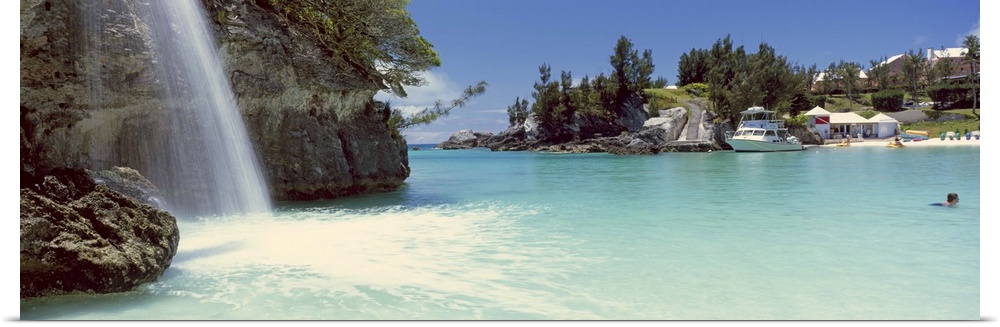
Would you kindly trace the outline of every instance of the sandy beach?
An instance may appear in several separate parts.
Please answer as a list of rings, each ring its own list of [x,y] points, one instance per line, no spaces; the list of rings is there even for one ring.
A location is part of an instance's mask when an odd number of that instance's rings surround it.
[[[962,139],[960,140],[940,140],[940,138],[931,138],[931,139],[920,141],[903,142],[904,147],[946,146],[980,146],[980,140],[973,138],[969,140]],[[886,138],[884,139],[866,139],[862,141],[853,141],[850,143],[850,147],[863,147],[878,146],[883,147],[893,140],[893,138]],[[836,144],[827,144],[825,145],[819,145],[819,147],[836,147]]]

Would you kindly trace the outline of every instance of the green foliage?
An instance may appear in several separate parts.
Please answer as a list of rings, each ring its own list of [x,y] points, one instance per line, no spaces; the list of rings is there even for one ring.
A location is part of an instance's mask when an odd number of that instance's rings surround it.
[[[652,52],[648,49],[644,50],[640,58],[637,50],[633,49],[633,44],[626,36],[621,36],[617,42],[614,51],[609,60],[613,71],[611,77],[611,83],[615,91],[616,108],[620,107],[626,99],[633,95],[643,95],[642,90],[652,87],[651,75],[655,67],[652,60]]]
[[[510,126],[514,126],[516,125],[523,124],[527,118],[529,114],[529,107],[527,99],[521,99],[518,97],[515,101],[513,105],[507,107],[507,111],[508,113]]]
[[[668,84],[667,79],[661,76],[652,82],[652,88],[663,88],[667,86]]]
[[[330,54],[336,64],[346,71],[353,71],[355,76],[372,83],[379,89],[387,89],[401,97],[407,96],[402,86],[421,85],[425,81],[416,74],[433,67],[440,66],[441,62],[431,43],[419,35],[418,27],[405,9],[409,0],[268,0],[268,4],[280,15],[287,19],[290,24],[303,32],[312,34],[319,45]]]
[[[592,116],[611,121],[623,112],[626,101],[636,96],[648,101],[648,94],[644,91],[653,87],[655,83],[650,79],[654,68],[650,50],[644,50],[640,56],[638,51],[633,49],[633,44],[623,35],[618,41],[609,59],[613,70],[610,76],[599,74],[592,81],[588,76],[583,77],[577,86],[573,86],[571,73],[566,71],[561,72],[559,81],[553,80],[550,65],[544,64],[539,67],[540,80],[535,82],[532,94],[534,102],[531,106],[531,112],[540,125],[552,133],[549,137],[560,138],[568,136],[570,132],[563,127],[572,122],[574,115]],[[665,84],[665,80],[657,82]]]
[[[814,106],[825,107],[827,106],[828,99],[827,96],[821,95],[816,95],[818,96],[813,96],[811,99]]]
[[[531,93],[535,101],[532,105],[532,113],[542,127],[553,128],[559,125],[561,117],[557,111],[559,107],[559,99],[558,82],[550,81],[551,77],[551,68],[548,64],[544,64],[539,67],[540,81],[534,84],[535,91]]]
[[[887,61],[888,57],[883,57],[879,60],[869,60],[870,67],[868,71],[867,70],[869,89],[887,89],[891,87],[892,83],[892,78],[889,65],[883,63]]]
[[[662,109],[667,109],[675,107],[680,106],[679,102],[676,98],[669,96],[655,96],[650,98],[649,103],[650,114],[652,115]]]
[[[792,116],[796,116],[813,108],[813,101],[807,92],[803,90],[797,90],[792,96],[790,103],[790,113]]]
[[[708,51],[704,49],[696,49],[692,48],[690,52],[681,55],[678,66],[678,86],[685,86],[694,83],[704,83],[707,75],[710,69],[708,58]]]
[[[708,84],[698,82],[696,83],[692,83],[684,85],[683,89],[690,94],[696,97],[705,97],[709,96],[710,88]]]
[[[808,116],[802,115],[796,115],[791,118],[787,119],[786,120],[786,125],[788,126],[805,127],[808,121]]]
[[[953,60],[939,60],[932,66],[928,65],[928,69],[926,73],[926,79],[929,81],[937,81],[950,76],[953,71],[955,67]],[[941,51],[945,50],[942,45]]]
[[[886,90],[871,94],[871,101],[876,111],[891,112],[899,111],[902,105],[905,94],[903,91],[897,90]]]
[[[927,59],[924,56],[922,51],[915,51],[911,49],[903,56],[902,69],[907,92],[910,94],[910,99],[915,100],[919,98],[922,88],[922,84],[926,79],[926,71],[928,63]]]
[[[730,36],[717,40],[711,49],[704,51],[709,70],[705,76],[705,81],[709,86],[709,98],[715,113],[732,122],[736,121],[740,112],[751,106],[761,106],[786,114],[790,108],[793,95],[799,90],[804,90],[811,80],[811,70],[801,67],[792,67],[784,56],[777,55],[774,49],[765,43],[760,44],[756,53],[748,55],[742,46],[734,48]]]
[[[965,37],[967,38],[963,41],[963,45],[967,48],[964,54],[964,59],[970,66],[970,73],[968,77],[969,82],[972,83],[976,90],[972,92],[973,100],[972,108],[974,109],[972,113],[978,118],[979,114],[974,110],[978,108],[979,90],[978,84],[979,80],[979,74],[978,67],[980,60],[980,40],[979,36],[970,34]]]
[[[854,62],[846,62],[842,60],[835,65],[831,64],[831,69],[826,70],[826,75],[830,82],[834,83],[847,94],[849,110],[852,106],[852,103],[857,101],[855,93],[859,87],[860,76],[859,75],[862,70],[861,64]]]
[[[974,105],[973,97],[978,96],[979,90],[975,85],[967,84],[936,84],[927,88],[926,92],[931,100],[938,103],[938,109],[943,109],[955,107],[968,107]]]

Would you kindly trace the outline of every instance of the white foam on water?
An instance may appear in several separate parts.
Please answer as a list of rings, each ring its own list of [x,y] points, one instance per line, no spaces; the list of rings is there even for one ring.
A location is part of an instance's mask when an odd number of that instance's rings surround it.
[[[253,216],[182,223],[182,240],[172,268],[173,274],[150,289],[171,289],[176,295],[227,306],[234,316],[254,314],[263,309],[296,311],[311,306],[308,312],[289,312],[285,318],[348,319],[410,319],[424,315],[429,319],[488,319],[492,317],[558,317],[599,318],[591,312],[567,307],[563,296],[580,292],[569,289],[560,282],[574,265],[572,261],[587,262],[555,247],[548,247],[523,237],[524,227],[518,225],[517,209],[492,205],[475,206],[440,206],[409,209],[397,207],[355,211],[345,210],[302,211],[274,216]],[[287,301],[303,301],[302,306],[287,305]],[[273,306],[260,302],[269,299],[280,303]],[[587,294],[575,294],[577,300],[589,298]],[[358,310],[354,314],[339,310]]]

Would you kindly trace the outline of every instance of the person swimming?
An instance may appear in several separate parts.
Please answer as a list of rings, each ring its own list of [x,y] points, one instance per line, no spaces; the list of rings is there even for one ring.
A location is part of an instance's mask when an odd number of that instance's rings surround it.
[[[949,193],[946,198],[946,201],[942,203],[934,203],[930,205],[937,206],[953,206],[957,205],[959,201],[959,196],[955,193]]]

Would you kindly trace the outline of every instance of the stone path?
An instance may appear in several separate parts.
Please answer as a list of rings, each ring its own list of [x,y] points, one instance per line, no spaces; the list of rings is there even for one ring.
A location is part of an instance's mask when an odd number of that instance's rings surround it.
[[[680,137],[678,137],[678,141],[695,141],[700,140],[699,135],[703,112],[704,110],[699,102],[693,100],[686,103],[690,109],[690,114],[687,123],[681,133]]]

